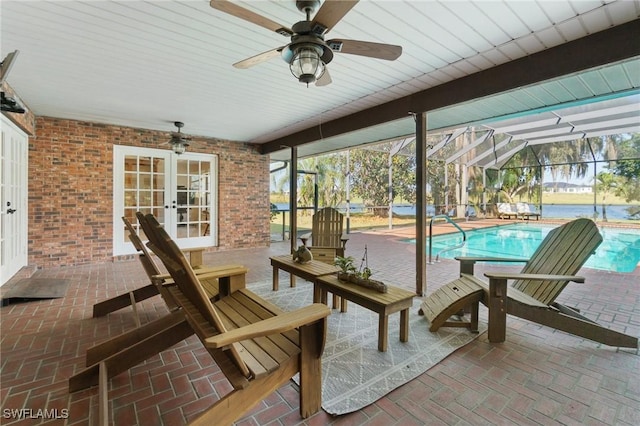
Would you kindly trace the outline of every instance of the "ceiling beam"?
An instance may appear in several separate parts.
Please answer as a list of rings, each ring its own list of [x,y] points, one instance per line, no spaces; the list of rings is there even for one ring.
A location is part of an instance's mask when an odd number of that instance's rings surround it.
[[[298,132],[263,143],[259,147],[261,154],[267,154],[282,150],[282,148],[302,145],[406,117],[410,113],[426,112],[442,108],[578,72],[635,57],[640,55],[640,18],[632,21],[504,64],[428,89],[324,123]]]

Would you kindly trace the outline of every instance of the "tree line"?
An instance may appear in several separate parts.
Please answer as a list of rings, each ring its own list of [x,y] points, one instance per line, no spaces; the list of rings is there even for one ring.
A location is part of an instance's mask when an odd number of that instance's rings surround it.
[[[426,165],[427,179],[427,203],[435,206],[438,214],[447,208],[458,205],[464,200],[478,210],[489,208],[499,202],[524,201],[534,203],[540,202],[544,171],[548,168],[554,182],[572,177],[585,178],[589,170],[596,163],[604,165],[593,183],[603,205],[612,194],[625,198],[629,202],[640,200],[640,133],[581,139],[569,142],[535,145],[525,148],[514,155],[498,169],[484,169],[476,166],[467,168],[454,162],[447,164],[440,158],[429,158]],[[387,216],[390,201],[416,204],[416,170],[415,141],[405,139],[299,160],[298,170],[311,172],[298,175],[298,206],[312,206],[317,188],[318,206],[343,206],[347,201],[347,183],[349,183],[349,198],[360,200],[378,215]],[[287,172],[272,176],[272,189],[282,193],[290,185]],[[464,141],[453,142],[449,152],[463,147]],[[606,220],[606,210],[602,214]]]

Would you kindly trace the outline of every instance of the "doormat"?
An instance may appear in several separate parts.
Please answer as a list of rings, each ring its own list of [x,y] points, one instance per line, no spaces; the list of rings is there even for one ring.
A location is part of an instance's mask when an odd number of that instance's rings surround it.
[[[19,281],[10,287],[2,297],[2,306],[6,306],[12,303],[28,302],[34,300],[46,299],[63,298],[65,295],[70,281],[66,279],[42,278],[27,278]]]

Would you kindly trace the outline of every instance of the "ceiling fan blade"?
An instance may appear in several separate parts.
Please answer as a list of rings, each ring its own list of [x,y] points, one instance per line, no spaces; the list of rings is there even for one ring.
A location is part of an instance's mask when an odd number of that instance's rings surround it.
[[[325,86],[330,84],[332,81],[329,71],[327,67],[325,67],[325,69],[322,75],[316,80],[315,85],[319,87]]]
[[[267,18],[233,3],[227,0],[211,0],[209,5],[213,8],[262,27],[288,37],[292,35],[293,33],[291,29]]]
[[[358,2],[358,0],[325,0],[312,21],[321,25],[326,28],[321,35],[327,32],[335,26]]]
[[[354,40],[333,39],[326,42],[333,51],[337,52],[357,55],[393,61],[397,59],[402,53],[402,46]]]
[[[259,64],[267,61],[275,57],[279,56],[281,51],[284,47],[280,47],[256,55],[233,64],[234,68],[246,69]]]

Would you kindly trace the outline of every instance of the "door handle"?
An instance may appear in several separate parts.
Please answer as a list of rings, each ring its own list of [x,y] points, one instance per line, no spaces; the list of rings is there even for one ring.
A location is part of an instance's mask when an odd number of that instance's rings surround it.
[[[7,213],[10,214],[12,214],[18,210],[9,208],[8,210],[7,208]]]

